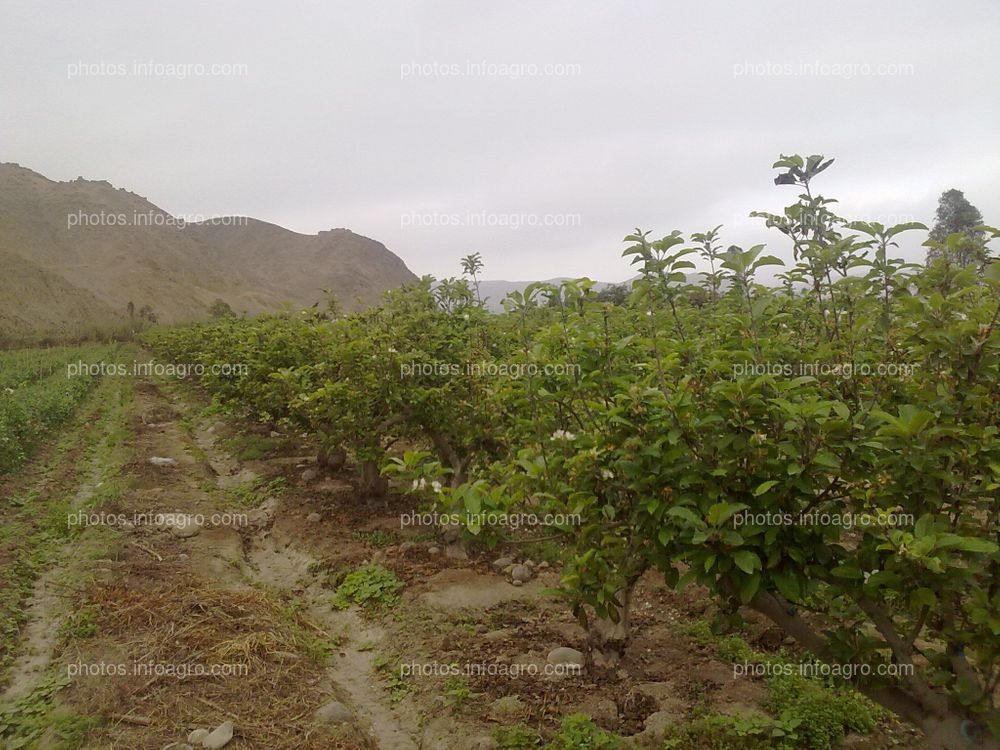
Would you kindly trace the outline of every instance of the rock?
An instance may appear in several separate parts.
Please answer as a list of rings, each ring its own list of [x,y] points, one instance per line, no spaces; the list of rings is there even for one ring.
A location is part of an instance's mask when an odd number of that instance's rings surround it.
[[[233,722],[227,720],[206,736],[202,742],[202,747],[217,750],[224,747],[232,740],[234,732],[234,727]]]
[[[445,542],[452,544],[459,540],[461,532],[461,526],[458,524],[447,524],[442,527],[441,533]]]
[[[520,587],[524,585],[523,581],[519,580],[514,580],[511,582],[513,586],[518,587]]]
[[[159,457],[155,456],[149,459],[149,463],[156,466],[166,467],[167,466],[176,466],[177,462],[174,458]]]
[[[449,559],[460,560],[468,560],[468,555],[464,548],[460,544],[452,543],[445,548],[445,554]]]
[[[533,568],[537,565],[536,564],[533,560],[529,559],[526,559],[523,564],[527,567],[529,568]]]
[[[273,438],[277,438],[281,436],[279,432],[274,430],[270,430],[269,437]]]
[[[482,636],[486,642],[496,642],[503,641],[509,634],[508,630],[501,630],[489,631]]]
[[[301,476],[302,482],[310,482],[314,480],[318,477],[319,473],[315,469],[309,468],[302,472]]]
[[[188,743],[190,743],[194,745],[201,744],[204,740],[210,734],[209,730],[203,728],[199,728],[190,732],[187,738]]]
[[[590,695],[582,702],[574,707],[569,713],[581,713],[589,715],[594,722],[605,729],[614,730],[618,729],[620,724],[617,704],[612,700],[595,695]]]
[[[514,563],[513,559],[509,557],[502,557],[497,559],[493,562],[493,566],[496,570],[502,571],[506,569]]]
[[[512,723],[524,717],[527,712],[525,705],[518,695],[508,695],[497,700],[492,703],[489,710],[489,717],[493,720],[502,723]]]
[[[353,721],[353,714],[349,708],[339,701],[333,700],[323,705],[315,712],[314,717],[319,723],[330,724],[348,723]]]
[[[513,581],[524,583],[531,580],[533,576],[531,569],[525,565],[515,565],[511,570],[510,575]]]
[[[495,740],[488,736],[482,736],[471,739],[466,747],[465,745],[466,750],[497,750],[499,746]]]
[[[180,514],[170,518],[167,523],[167,527],[173,536],[181,538],[189,538],[199,534],[202,528],[201,524],[194,516]]]
[[[657,711],[647,717],[644,722],[644,734],[649,734],[658,735],[664,733],[669,726],[681,719],[683,715],[670,711]]]
[[[583,667],[585,661],[583,653],[575,649],[568,647],[557,647],[549,652],[547,656],[547,663],[554,665],[569,665]]]
[[[538,569],[547,569],[550,567],[550,563],[547,561],[541,561],[537,566]]]
[[[435,546],[431,546],[428,550],[428,553],[432,555],[436,555],[440,554],[441,551],[439,547]]]
[[[318,512],[313,512],[308,514],[306,518],[307,523],[312,524],[316,524],[320,522],[322,517]]]

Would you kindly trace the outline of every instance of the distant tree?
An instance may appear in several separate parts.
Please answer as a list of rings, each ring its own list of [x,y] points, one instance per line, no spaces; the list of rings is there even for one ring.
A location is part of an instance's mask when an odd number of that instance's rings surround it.
[[[952,260],[963,267],[980,260],[976,249],[983,245],[984,235],[982,231],[976,231],[975,228],[983,224],[983,217],[979,210],[966,199],[963,192],[953,188],[942,193],[937,207],[935,224],[928,237],[933,244],[929,245],[926,258],[928,263],[941,257],[947,252],[949,243],[945,242],[949,236],[956,234],[965,234],[971,242],[955,239],[949,244],[957,252]]]
[[[477,302],[481,305],[480,289],[478,279],[478,273],[485,267],[479,252],[468,255],[461,259],[461,263],[463,270],[463,275],[467,275],[472,278],[473,284],[475,290]]]
[[[601,302],[608,302],[619,306],[624,305],[630,291],[627,283],[620,284],[612,284],[599,291],[596,296],[597,300]]]
[[[133,302],[129,301],[127,305],[127,313],[130,320],[134,319],[135,315],[135,307]]]
[[[725,257],[721,250],[721,245],[717,244],[721,224],[711,230],[701,233],[692,234],[691,239],[698,244],[701,257],[709,261],[710,267],[710,272],[705,274],[701,285],[709,291],[712,299],[717,300],[720,295],[724,274],[721,264]]]
[[[209,314],[214,318],[222,318],[235,317],[235,313],[229,304],[220,298],[217,298],[209,308]]]
[[[334,294],[333,290],[326,288],[321,289],[326,296],[326,311],[329,319],[337,319],[341,314],[341,306]]]

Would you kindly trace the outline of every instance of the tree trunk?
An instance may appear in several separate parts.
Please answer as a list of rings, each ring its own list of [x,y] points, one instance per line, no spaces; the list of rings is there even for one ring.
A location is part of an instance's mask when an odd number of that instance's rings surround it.
[[[332,471],[340,471],[346,463],[347,455],[346,451],[341,447],[331,447],[324,441],[320,447],[317,456],[317,464]]]
[[[388,492],[388,479],[380,474],[378,462],[368,460],[362,462],[361,467],[360,491],[364,496],[379,499],[384,498]]]
[[[607,618],[587,619],[587,635],[585,659],[585,666],[588,671],[592,671],[595,664],[595,652],[609,665],[617,664],[621,659],[630,642],[631,636],[631,610],[635,586],[642,574],[642,571],[627,580],[621,592],[622,607],[619,611],[619,619],[617,623]]]

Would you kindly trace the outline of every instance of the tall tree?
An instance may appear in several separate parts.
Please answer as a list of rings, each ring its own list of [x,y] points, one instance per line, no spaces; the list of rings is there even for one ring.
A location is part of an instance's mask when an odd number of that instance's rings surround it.
[[[959,252],[955,260],[960,265],[964,266],[975,260],[974,247],[982,244],[983,236],[982,231],[974,231],[975,227],[983,224],[983,218],[979,210],[964,197],[964,192],[953,188],[942,193],[939,199],[935,224],[930,233],[929,239],[941,246],[933,246],[928,249],[927,256],[928,263],[944,255],[943,245],[951,234],[966,234],[971,242],[951,243],[963,246],[967,250]]]
[[[463,270],[463,275],[467,275],[472,278],[476,294],[477,302],[482,306],[482,301],[480,294],[478,275],[480,271],[485,267],[479,252],[468,255],[461,259],[461,263]]]

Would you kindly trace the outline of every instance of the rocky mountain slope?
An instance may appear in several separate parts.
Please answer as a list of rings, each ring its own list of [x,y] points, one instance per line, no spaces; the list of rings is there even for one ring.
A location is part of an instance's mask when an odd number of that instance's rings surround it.
[[[376,302],[385,290],[416,279],[403,262],[380,243],[342,228],[305,236],[262,221],[241,217],[200,224],[185,224],[140,196],[102,181],[78,180],[58,183],[16,164],[0,164],[0,332],[22,336],[32,332],[70,332],[85,326],[127,321],[130,301],[136,311],[147,305],[161,322],[178,322],[207,316],[209,306],[220,298],[238,313],[255,314],[288,306],[295,309],[326,303],[324,289],[330,290],[344,310],[358,309]]]

